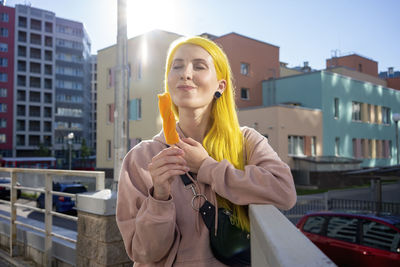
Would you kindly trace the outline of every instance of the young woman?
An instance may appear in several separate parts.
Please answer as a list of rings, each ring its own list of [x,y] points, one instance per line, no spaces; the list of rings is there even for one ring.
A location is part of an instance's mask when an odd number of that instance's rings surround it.
[[[180,139],[176,146],[167,147],[163,131],[150,140],[142,142],[129,151],[124,160],[120,176],[117,203],[117,223],[122,235],[127,253],[137,266],[226,266],[213,257],[209,242],[209,232],[197,211],[192,206],[192,191],[184,186],[180,176],[188,172],[192,173],[199,191],[203,194],[215,205],[232,211],[235,225],[245,230],[250,230],[247,208],[249,204],[272,204],[281,209],[289,209],[295,204],[296,194],[292,176],[289,168],[277,155],[269,145],[267,139],[253,129],[239,126],[235,106],[231,71],[227,57],[220,47],[210,40],[199,37],[191,37],[177,40],[172,44],[167,57],[165,80],[165,90],[170,93],[174,112],[179,121],[176,126]]]

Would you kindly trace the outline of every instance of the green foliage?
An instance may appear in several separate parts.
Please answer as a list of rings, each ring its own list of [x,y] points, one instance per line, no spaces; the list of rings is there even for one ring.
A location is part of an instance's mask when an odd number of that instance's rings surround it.
[[[41,142],[38,146],[37,156],[42,157],[46,157],[51,156],[51,151],[50,147],[47,146],[42,143]]]
[[[89,157],[90,155],[90,149],[86,144],[86,140],[84,139],[82,139],[81,148],[81,157],[85,159]]]

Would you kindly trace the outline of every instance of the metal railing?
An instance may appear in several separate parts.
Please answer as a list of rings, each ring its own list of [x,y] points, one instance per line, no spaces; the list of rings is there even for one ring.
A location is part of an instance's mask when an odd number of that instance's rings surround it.
[[[1,186],[10,188],[10,201],[0,200],[0,202],[10,204],[10,217],[5,216],[0,214],[0,218],[2,218],[10,221],[9,253],[11,257],[16,256],[17,246],[17,225],[19,225],[41,232],[45,234],[45,243],[44,252],[46,261],[44,266],[51,266],[52,252],[52,236],[57,237],[70,242],[76,243],[77,241],[66,236],[60,235],[52,232],[53,216],[57,216],[69,220],[77,221],[77,217],[60,213],[52,210],[53,206],[53,195],[56,195],[76,198],[76,194],[64,193],[56,191],[53,191],[53,177],[62,175],[63,176],[96,177],[96,191],[105,189],[105,176],[104,172],[92,171],[75,171],[61,170],[39,169],[17,168],[0,168],[0,172],[6,172],[10,173],[10,185],[5,184]],[[43,213],[45,214],[45,229],[43,229],[27,224],[17,220],[17,208],[24,208]],[[16,203],[17,199],[17,190],[26,190],[43,193],[45,197],[45,208],[43,209],[27,205]],[[45,181],[45,188],[31,187],[26,187],[17,185],[17,173],[41,174],[44,175]]]
[[[281,212],[294,224],[297,224],[301,217],[310,212],[325,211],[333,210],[342,211],[370,212],[385,214],[391,214],[400,215],[400,203],[383,202],[363,200],[329,198],[329,195],[326,193],[320,196],[298,196],[297,202],[295,206],[290,210]]]

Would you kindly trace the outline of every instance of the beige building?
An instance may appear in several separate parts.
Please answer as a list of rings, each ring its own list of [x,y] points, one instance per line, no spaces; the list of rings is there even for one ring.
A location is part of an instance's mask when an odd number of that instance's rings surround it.
[[[131,146],[135,145],[138,141],[151,138],[161,130],[162,124],[158,109],[157,100],[157,94],[162,93],[164,89],[164,75],[166,56],[170,43],[181,36],[177,34],[163,31],[156,30],[130,39],[127,42],[129,73],[129,111],[130,115],[129,128],[129,138]],[[114,69],[116,65],[117,46],[114,45],[98,51],[98,65],[97,74],[98,89],[97,112],[97,138],[96,167],[102,169],[109,169],[113,168],[113,135],[114,127],[113,123],[114,119]]]
[[[319,156],[323,154],[322,147],[322,112],[318,109],[311,109],[302,107],[285,105],[255,108],[241,109],[238,113],[239,121],[241,126],[248,126],[254,128],[263,135],[267,137],[271,146],[278,154],[281,159],[288,164],[291,168],[295,168],[293,160],[291,156]]]

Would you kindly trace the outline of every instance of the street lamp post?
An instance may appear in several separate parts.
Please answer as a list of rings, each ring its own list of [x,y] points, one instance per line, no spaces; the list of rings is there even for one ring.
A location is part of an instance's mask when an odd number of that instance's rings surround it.
[[[400,119],[400,113],[394,113],[392,116],[393,121],[395,122],[396,142],[396,149],[397,161],[397,165],[399,165],[399,153],[400,155],[399,146],[399,136],[398,138],[399,132],[398,127],[398,123]]]
[[[71,170],[72,156],[72,141],[74,138],[74,133],[72,132],[70,133],[69,133],[67,137],[69,146],[69,170]]]

